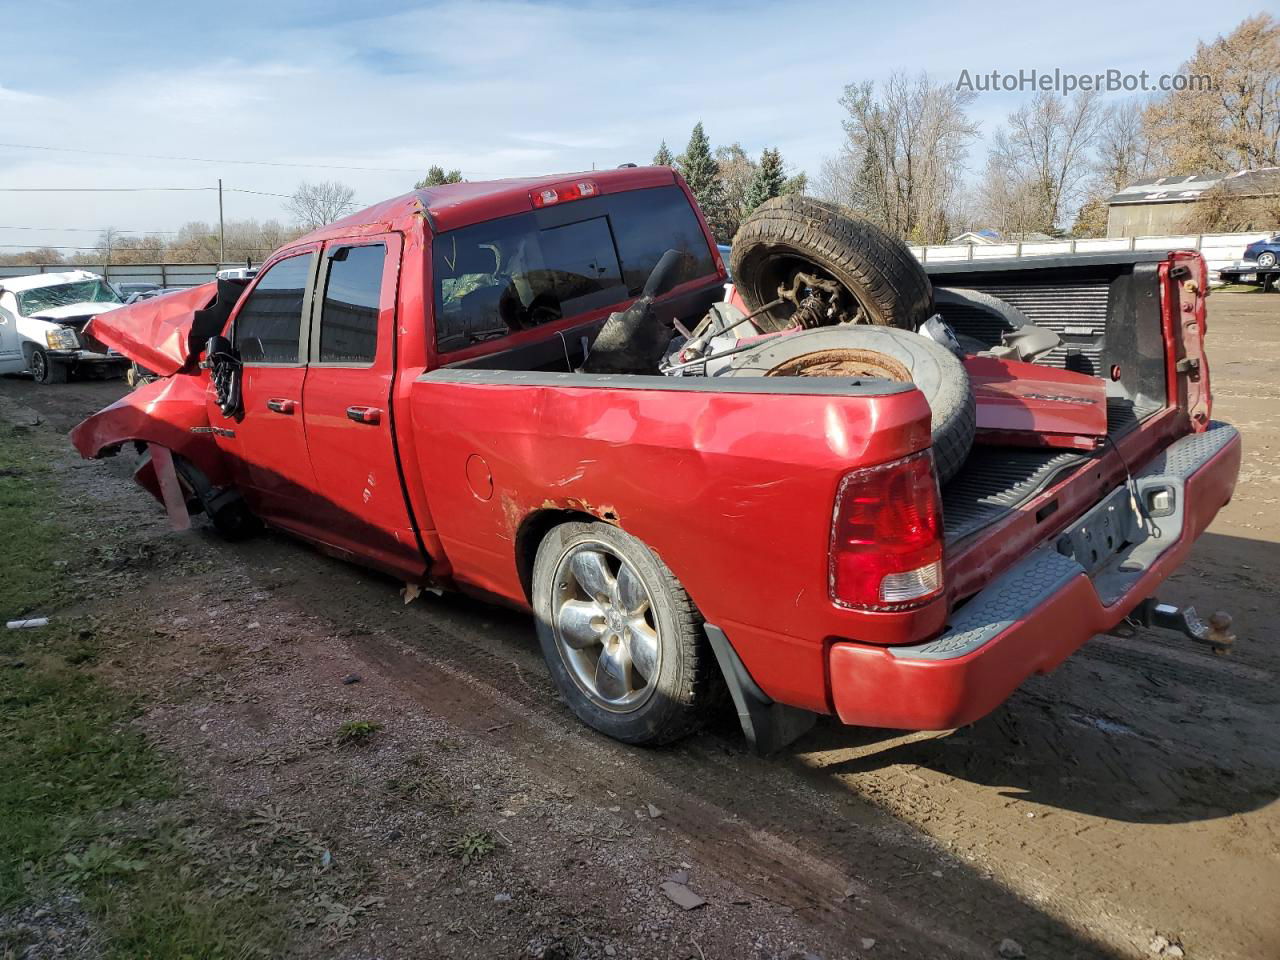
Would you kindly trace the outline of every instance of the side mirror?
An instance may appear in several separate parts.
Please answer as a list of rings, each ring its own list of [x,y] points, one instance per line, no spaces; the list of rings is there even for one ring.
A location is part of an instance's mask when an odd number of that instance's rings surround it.
[[[210,360],[217,355],[222,354],[232,354],[232,345],[230,341],[227,337],[220,335],[216,335],[209,338],[206,344],[206,358]]]

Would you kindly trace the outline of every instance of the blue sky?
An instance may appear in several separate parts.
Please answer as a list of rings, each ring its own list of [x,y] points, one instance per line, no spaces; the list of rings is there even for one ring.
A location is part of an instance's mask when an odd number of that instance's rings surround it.
[[[99,151],[383,168],[379,170],[334,170],[157,160],[0,147],[0,187],[208,187],[220,176],[228,187],[288,195],[301,179],[341,179],[366,203],[404,192],[431,162],[461,169],[470,180],[647,162],[663,137],[677,153],[700,118],[715,144],[740,141],[751,153],[776,144],[793,167],[813,172],[841,143],[839,98],[843,85],[905,69],[952,81],[965,69],[1174,72],[1195,46],[1267,7],[1257,2],[1074,2],[1069,5],[827,2],[707,4],[507,2],[503,0],[434,3],[270,0],[255,4],[0,2],[0,142]],[[171,230],[190,219],[217,220],[216,194],[193,191],[161,193],[0,193],[0,244],[89,244],[94,229]],[[285,218],[279,198],[228,192],[226,217]],[[987,136],[1027,94],[982,94],[972,108]],[[975,170],[983,158],[980,144],[970,158]]]

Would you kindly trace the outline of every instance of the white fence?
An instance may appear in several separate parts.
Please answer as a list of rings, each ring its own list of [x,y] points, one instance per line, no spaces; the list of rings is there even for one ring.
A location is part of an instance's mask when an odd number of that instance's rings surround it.
[[[921,261],[930,264],[961,261],[1092,253],[1093,254],[1140,250],[1166,250],[1189,249],[1201,251],[1205,258],[1212,278],[1216,280],[1218,271],[1235,263],[1242,256],[1245,245],[1272,235],[1265,232],[1067,240],[982,245],[970,244],[913,246],[912,251]]]
[[[0,281],[5,277],[25,276],[37,273],[53,273],[83,270],[104,276],[111,281],[119,283],[138,282],[156,283],[163,287],[187,287],[196,286],[214,280],[218,269],[244,268],[244,261],[231,263],[133,264],[109,264],[93,263],[38,265],[0,265]]]

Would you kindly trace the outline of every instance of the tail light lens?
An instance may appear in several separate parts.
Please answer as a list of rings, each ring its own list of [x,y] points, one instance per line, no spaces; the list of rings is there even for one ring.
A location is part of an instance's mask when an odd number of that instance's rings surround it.
[[[938,486],[930,451],[925,451],[900,460],[851,472],[842,479],[836,496],[830,550],[830,591],[832,600],[841,606],[877,610],[896,610],[918,606],[943,591],[943,536]]]
[[[593,181],[585,180],[535,190],[530,193],[530,199],[535,207],[540,208],[579,199],[595,196],[599,193],[597,184]]]

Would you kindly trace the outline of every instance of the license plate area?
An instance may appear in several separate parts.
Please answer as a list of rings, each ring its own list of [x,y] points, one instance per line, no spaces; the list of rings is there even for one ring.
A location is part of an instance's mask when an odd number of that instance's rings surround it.
[[[1122,486],[1114,491],[1101,503],[1060,535],[1056,545],[1058,552],[1075,559],[1091,577],[1100,570],[1119,553],[1126,548],[1144,542],[1149,535],[1136,512],[1128,488]]]

